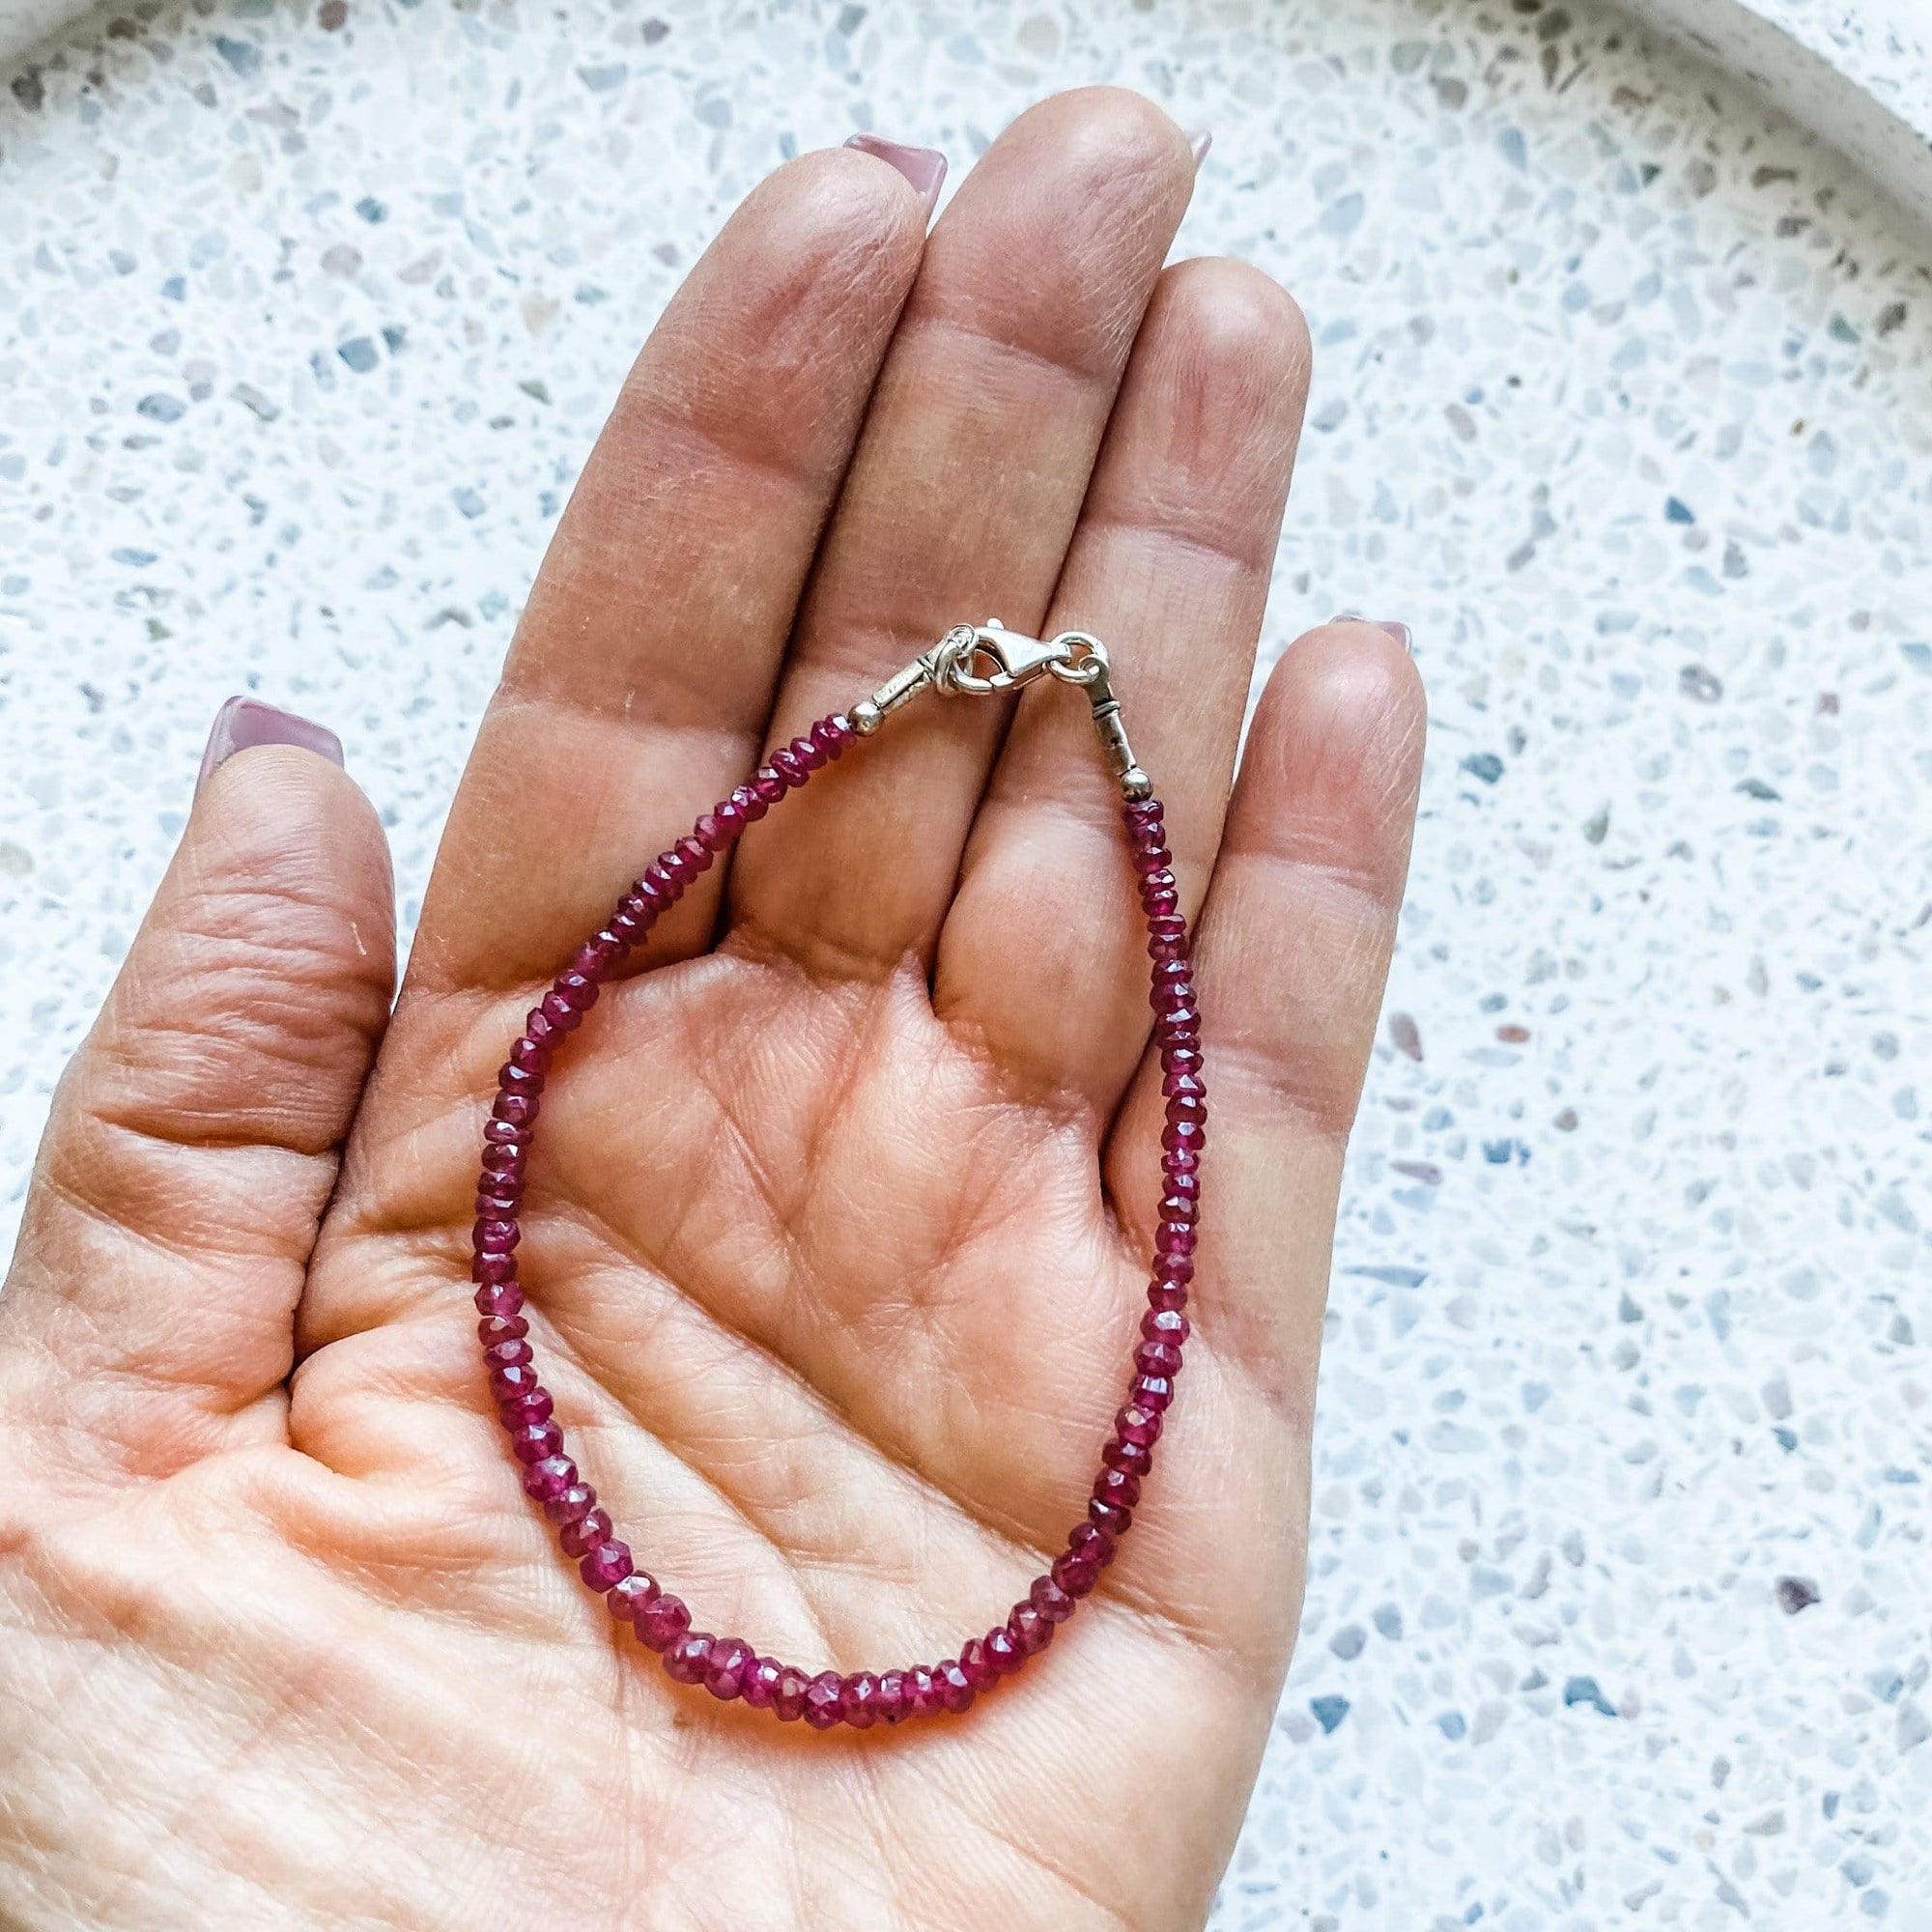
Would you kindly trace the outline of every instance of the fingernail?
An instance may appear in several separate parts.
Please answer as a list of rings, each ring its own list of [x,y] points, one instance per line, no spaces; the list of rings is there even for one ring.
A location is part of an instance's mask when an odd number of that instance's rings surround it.
[[[923,198],[929,215],[935,206],[946,177],[948,165],[945,156],[936,150],[897,143],[867,132],[851,136],[844,145],[881,159],[897,170]]]
[[[1190,133],[1187,137],[1198,169],[1205,160],[1212,145],[1213,137],[1211,131],[1202,130]]]
[[[1398,621],[1366,619],[1353,612],[1343,612],[1331,619],[1331,623],[1367,623],[1388,635],[1407,652],[1413,654],[1412,636],[1408,625]]]
[[[204,753],[196,783],[197,792],[219,766],[238,752],[260,746],[288,745],[313,752],[339,767],[345,763],[341,741],[332,731],[308,720],[247,696],[238,696],[227,700],[218,711]]]

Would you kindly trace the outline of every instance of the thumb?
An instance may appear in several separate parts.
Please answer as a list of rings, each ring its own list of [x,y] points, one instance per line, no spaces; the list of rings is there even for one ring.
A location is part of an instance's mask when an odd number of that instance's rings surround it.
[[[60,1082],[29,1192],[14,1266],[0,1299],[0,1403],[8,1422],[87,1442],[142,1475],[156,1475],[236,1440],[281,1439],[294,1315],[345,1136],[388,1014],[394,980],[393,901],[386,844],[372,807],[345,772],[333,733],[251,699],[233,698],[218,715],[185,837],[96,1025]]]

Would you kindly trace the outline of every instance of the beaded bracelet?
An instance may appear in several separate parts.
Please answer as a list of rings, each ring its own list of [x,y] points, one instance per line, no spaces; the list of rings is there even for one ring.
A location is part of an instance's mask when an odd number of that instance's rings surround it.
[[[540,1505],[585,1581],[676,1680],[823,1731],[967,1711],[978,1695],[1021,1669],[1094,1589],[1130,1525],[1175,1390],[1189,1326],[1184,1311],[1193,1265],[1207,1113],[1200,1025],[1187,936],[1159,805],[1126,740],[1103,644],[1082,632],[1035,640],[994,623],[957,627],[849,713],[825,717],[771,757],[646,869],[533,1009],[501,1071],[484,1136],[471,1269],[488,1378],[529,1498]],[[1059,1556],[1001,1623],[933,1666],[809,1675],[732,1637],[693,1630],[690,1609],[640,1569],[571,1457],[533,1361],[515,1252],[532,1132],[554,1055],[597,1000],[601,985],[685,891],[758,819],[923,689],[981,696],[1017,690],[1047,674],[1086,690],[1107,765],[1121,783],[1152,963],[1151,999],[1164,1077],[1163,1180],[1148,1300],[1125,1404],[1118,1412],[1086,1510]]]

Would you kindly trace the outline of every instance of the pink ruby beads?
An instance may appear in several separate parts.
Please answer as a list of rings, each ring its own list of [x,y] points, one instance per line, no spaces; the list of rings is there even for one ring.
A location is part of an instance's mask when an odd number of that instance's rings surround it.
[[[959,627],[847,716],[827,716],[770,758],[646,868],[533,1008],[500,1072],[484,1135],[470,1265],[488,1381],[529,1497],[540,1506],[585,1582],[676,1681],[817,1729],[868,1727],[963,1711],[1046,1647],[1115,1557],[1149,1477],[1190,1330],[1185,1311],[1194,1264],[1207,1104],[1198,1003],[1162,810],[1131,754],[1112,694],[1105,647],[1079,633],[1040,641],[990,626]],[[729,852],[746,830],[923,688],[968,695],[1010,691],[1049,674],[1088,692],[1104,753],[1126,797],[1124,815],[1149,938],[1154,1036],[1163,1070],[1162,1182],[1147,1299],[1132,1373],[1085,1508],[1061,1552],[1001,1622],[936,1664],[816,1675],[754,1651],[744,1639],[693,1629],[690,1608],[640,1569],[572,1457],[534,1361],[516,1259],[529,1150],[553,1059],[597,1001],[601,987],[693,882]]]

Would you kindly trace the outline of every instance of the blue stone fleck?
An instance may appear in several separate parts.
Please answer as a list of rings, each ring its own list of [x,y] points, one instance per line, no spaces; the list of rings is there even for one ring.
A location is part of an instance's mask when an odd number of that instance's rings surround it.
[[[1330,1694],[1311,1699],[1310,1709],[1325,1734],[1332,1734],[1344,1719],[1350,1708],[1350,1702],[1346,1697]]]

